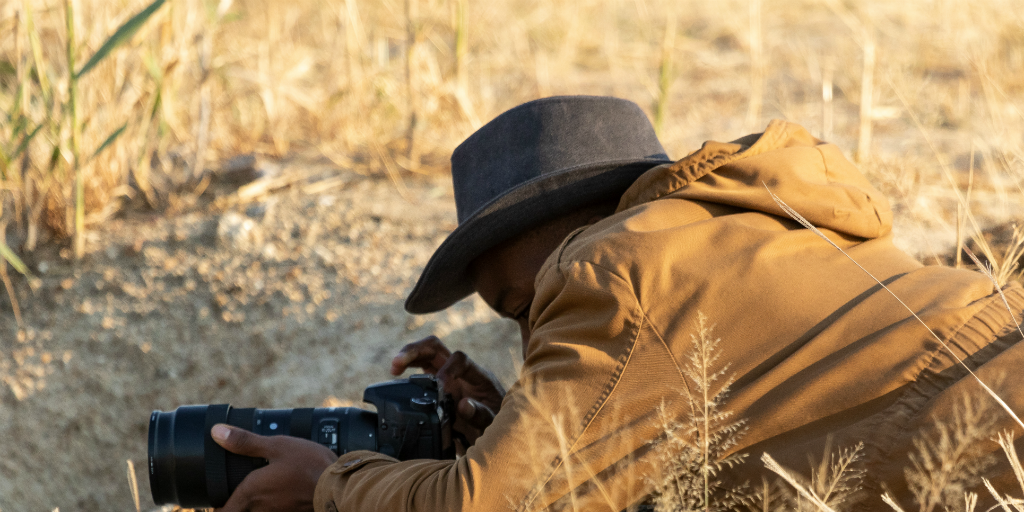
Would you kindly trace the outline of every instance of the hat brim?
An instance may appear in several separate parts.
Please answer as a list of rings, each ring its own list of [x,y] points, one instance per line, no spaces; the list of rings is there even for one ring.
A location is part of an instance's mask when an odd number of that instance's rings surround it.
[[[447,237],[433,254],[405,303],[405,309],[412,314],[430,313],[444,309],[474,292],[468,272],[468,265],[482,253],[538,224],[603,200],[619,197],[643,173],[655,166],[672,162],[668,159],[652,158],[602,162],[551,173],[523,183],[481,207],[462,223]]]

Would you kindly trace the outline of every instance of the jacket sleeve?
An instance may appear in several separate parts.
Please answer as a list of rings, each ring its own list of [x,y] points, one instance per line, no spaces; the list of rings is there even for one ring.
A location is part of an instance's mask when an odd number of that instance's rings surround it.
[[[646,452],[659,430],[656,416],[665,393],[649,388],[661,386],[678,391],[682,383],[677,367],[652,328],[644,325],[644,315],[627,280],[591,263],[559,263],[553,256],[539,274],[531,316],[532,334],[520,380],[507,393],[499,413],[474,446],[456,461],[417,460],[400,462],[373,452],[354,452],[343,456],[323,474],[315,492],[316,511],[539,510],[546,509],[621,510],[648,493]],[[650,371],[661,373],[652,380]]]

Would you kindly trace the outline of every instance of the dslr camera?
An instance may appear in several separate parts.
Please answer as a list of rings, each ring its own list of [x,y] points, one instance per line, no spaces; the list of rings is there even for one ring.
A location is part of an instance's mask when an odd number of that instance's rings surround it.
[[[376,413],[353,407],[276,409],[236,408],[226,404],[182,406],[171,412],[154,411],[150,418],[148,437],[148,468],[153,501],[157,504],[176,504],[186,508],[222,507],[248,473],[269,464],[267,460],[228,453],[211,438],[210,430],[216,423],[224,423],[263,435],[287,435],[317,442],[339,455],[356,450],[371,450],[403,460],[416,459],[452,459],[456,456],[451,427],[455,404],[434,376],[424,374],[372,385],[364,390],[363,401],[376,406]]]

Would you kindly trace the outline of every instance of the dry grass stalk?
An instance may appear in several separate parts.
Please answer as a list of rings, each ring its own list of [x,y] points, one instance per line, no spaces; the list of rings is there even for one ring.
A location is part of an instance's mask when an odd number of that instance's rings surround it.
[[[799,482],[798,478],[780,465],[767,453],[763,453],[761,459],[767,468],[780,476],[795,489],[806,500],[823,512],[836,512],[831,507],[806,486]]]
[[[672,84],[673,64],[673,55],[675,48],[675,43],[678,19],[678,9],[670,9],[666,16],[666,24],[662,43],[661,60],[659,67],[658,94],[655,107],[654,126],[657,133],[661,133],[668,110],[669,92]]]
[[[855,156],[856,162],[865,162],[871,150],[872,128],[874,113],[873,95],[874,83],[874,75],[876,64],[876,40],[869,23],[866,23],[837,0],[822,0],[829,8],[854,34],[862,51],[862,65],[860,81],[860,89],[858,142]]]
[[[357,0],[345,0],[344,20],[343,25],[345,36],[345,49],[347,68],[348,87],[352,88],[356,87],[362,79],[363,72],[360,54],[361,48],[361,43],[367,37],[363,31]]]
[[[997,491],[988,479],[983,479],[983,482],[986,488],[996,501],[998,507],[1000,507],[1006,512],[1011,512],[1015,511],[1020,512],[1024,511],[1024,500],[1012,498],[1008,496],[1004,497]]]
[[[689,416],[681,420],[669,418],[663,407],[660,416],[666,436],[658,448],[662,472],[652,483],[655,488],[655,509],[659,512],[678,512],[694,510],[731,510],[743,503],[745,488],[725,488],[717,478],[721,472],[741,463],[747,456],[742,453],[730,453],[745,433],[744,420],[732,420],[732,413],[723,407],[732,379],[726,377],[729,365],[719,365],[717,347],[721,340],[712,336],[714,325],[709,325],[703,313],[698,313],[697,333],[691,336],[691,344],[683,372],[692,387],[687,396],[690,408]]]
[[[465,94],[467,87],[467,66],[468,44],[468,27],[467,16],[468,0],[456,0],[455,5],[454,28],[455,78],[456,88],[461,94]]]
[[[750,77],[751,85],[746,122],[748,129],[756,131],[760,127],[764,92],[765,70],[766,66],[764,60],[762,28],[762,0],[749,0],[749,15],[750,33],[749,37],[750,57]]]
[[[0,260],[0,281],[4,286],[11,304],[11,311],[12,311],[19,330],[24,328],[24,323],[22,318],[20,305],[14,290],[14,288],[7,270],[7,262]],[[0,235],[2,235],[4,230],[0,230]]]
[[[900,505],[889,493],[884,493],[882,497],[883,502],[888,505],[897,512],[905,512],[903,508]]]
[[[999,264],[994,250],[982,234],[983,231],[977,218],[973,213],[970,207],[970,193],[973,188],[973,145],[972,149],[972,163],[968,187],[968,195],[965,199],[958,186],[956,179],[948,161],[939,150],[925,128],[919,117],[911,108],[908,100],[899,88],[890,80],[890,85],[925,141],[928,145],[939,164],[939,168],[954,194],[960,210],[973,229],[972,238],[989,261],[1000,266],[998,275],[1009,275],[1002,268],[1006,265],[1012,264],[1016,267],[1016,260],[1011,262],[1004,259],[1003,263]],[[1001,281],[997,286],[1001,287],[1006,281]]]
[[[762,475],[762,482],[760,487],[751,489],[748,496],[744,501],[745,508],[750,512],[770,512],[778,510],[789,510],[794,508],[796,500],[793,495],[785,485],[784,481],[777,479],[771,482]]]
[[[905,469],[907,483],[921,512],[930,512],[934,510],[955,508],[960,504],[971,487],[979,482],[983,473],[995,463],[995,458],[986,452],[985,446],[991,437],[995,421],[990,407],[985,406],[987,402],[973,400],[969,395],[964,397],[963,406],[955,410],[952,418],[936,419],[934,433],[927,432],[914,439],[916,453],[910,453],[911,466]]]
[[[978,497],[977,493],[971,492],[967,492],[964,497],[965,512],[974,512],[977,506]]]
[[[972,251],[966,247],[962,249],[968,254],[974,262],[993,282],[996,287],[1000,289],[1012,280],[1020,277],[1021,271],[1019,263],[1024,255],[1024,228],[1014,225],[1010,239],[1003,248],[1002,258],[994,258],[995,251],[987,242],[983,245],[979,243],[987,253],[988,260],[983,264]],[[985,240],[982,236],[977,240]]]
[[[68,110],[70,118],[71,136],[71,161],[70,165],[74,176],[74,250],[76,258],[81,258],[84,254],[84,180],[80,163],[80,149],[81,127],[78,121],[78,76],[76,64],[75,19],[72,0],[65,0],[64,4],[66,16],[66,55],[68,71]]]
[[[844,448],[837,452],[832,451],[833,440],[831,436],[827,439],[823,455],[816,469],[812,468],[811,481],[811,487],[817,496],[832,507],[838,507],[856,502],[865,471],[858,464],[862,458],[864,446],[862,441],[852,448]]]
[[[962,268],[962,256],[965,245],[964,244],[965,219],[963,206],[958,204],[957,206],[956,227],[956,239],[954,268],[958,269]]]
[[[127,460],[127,474],[134,505],[135,505],[136,512],[141,512],[140,496],[139,494],[137,478],[133,461],[130,459]]]
[[[573,474],[573,465],[572,456],[569,450],[569,445],[568,440],[565,435],[565,430],[564,419],[558,416],[552,415],[550,420],[557,437],[559,454],[562,468],[565,473],[567,482],[572,482]],[[569,492],[571,508],[572,511],[578,511],[579,507],[576,495],[576,490],[573,486]]]
[[[1021,326],[1009,304],[1002,290],[1005,280],[1001,282],[1000,279],[1008,279],[1004,272],[998,275],[994,272],[990,264],[981,262],[974,253],[965,247],[964,250],[979,269],[983,273],[991,280],[1011,318],[1017,328],[1018,332],[1024,341],[1024,331],[1021,330]],[[1019,252],[1024,244],[1024,239],[1019,239],[1018,235],[1020,232],[1015,226],[1014,237],[1015,243],[1013,243],[1007,248],[1007,252],[1012,253]],[[1015,257],[1010,268],[1011,273],[1017,265]]]
[[[835,64],[833,58],[828,57],[825,62],[822,68],[822,124],[821,139],[828,142],[832,139],[834,127],[834,108],[833,101]]]
[[[856,160],[861,163],[868,158],[871,151],[873,117],[874,113],[873,99],[874,79],[874,71],[876,64],[876,46],[874,37],[865,28],[865,34],[862,41],[863,53],[863,62],[861,86],[860,113],[858,143],[856,155]]]
[[[846,506],[853,505],[859,499],[864,471],[859,464],[862,457],[863,442],[852,448],[845,448],[836,453],[832,448],[833,441],[831,435],[826,441],[823,456],[816,466],[811,460],[811,476],[809,482],[795,473],[783,467],[768,454],[764,453],[761,459],[768,469],[777,474],[797,492],[796,498],[788,494],[781,494],[780,503],[773,509],[784,510],[816,510],[820,511],[841,510]],[[763,509],[769,510],[766,504]]]
[[[401,176],[395,167],[389,155],[378,145],[374,144],[374,148],[385,168],[388,176],[395,185],[398,192],[402,197],[408,201],[413,201],[407,189]]]
[[[970,211],[970,203],[973,190],[974,180],[975,146],[973,143],[971,147],[967,190],[966,195],[965,204],[957,203],[957,223],[955,268],[962,268],[962,253],[965,246],[966,212]]]
[[[575,464],[570,441],[566,434],[568,425],[578,418],[578,411],[570,409],[561,413],[552,414],[549,400],[542,396],[537,381],[528,376],[522,376],[516,386],[522,386],[522,393],[526,397],[527,405],[524,414],[530,418],[532,424],[537,426],[538,441],[526,443],[525,448],[529,452],[526,460],[533,461],[534,465],[528,474],[540,481],[546,481],[549,485],[554,476],[550,471],[562,472],[569,489],[569,498],[570,506],[568,510],[579,511],[579,499],[577,495],[577,487],[581,482],[576,482],[578,469]],[[615,507],[616,501],[607,489],[588,468],[588,472],[584,475],[595,488],[609,508]],[[548,465],[551,461],[555,462],[553,467]],[[554,439],[548,438],[551,434]],[[516,505],[510,502],[511,507]]]
[[[408,109],[409,115],[407,134],[407,168],[413,170],[419,167],[421,150],[417,143],[417,135],[419,120],[419,104],[418,81],[416,69],[417,46],[419,35],[419,30],[417,25],[419,16],[419,0],[405,0],[407,24],[406,81]]]
[[[1013,433],[1010,431],[1002,431],[997,436],[997,440],[1000,446],[1003,450],[1010,464],[1018,483],[1020,484],[1022,491],[1024,491],[1024,467],[1022,467],[1021,459],[1017,455],[1014,443]]]

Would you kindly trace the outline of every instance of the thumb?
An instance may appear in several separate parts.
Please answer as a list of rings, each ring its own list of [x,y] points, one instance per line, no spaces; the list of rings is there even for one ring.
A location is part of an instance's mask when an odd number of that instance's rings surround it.
[[[461,418],[474,427],[482,430],[491,424],[493,421],[495,414],[489,407],[477,401],[470,398],[464,398],[458,405],[457,413]]]
[[[245,456],[269,459],[272,449],[268,438],[245,430],[224,424],[215,424],[211,430],[211,435],[214,441],[229,452]]]

